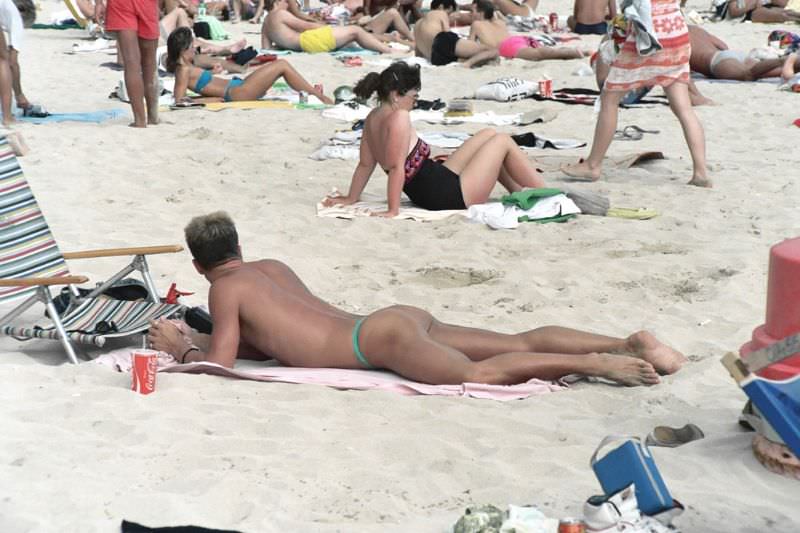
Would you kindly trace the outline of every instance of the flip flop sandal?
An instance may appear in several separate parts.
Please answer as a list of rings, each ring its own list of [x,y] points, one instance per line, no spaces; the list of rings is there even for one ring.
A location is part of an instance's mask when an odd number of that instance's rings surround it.
[[[614,136],[614,140],[620,140],[637,141],[643,138],[643,133],[635,130],[629,129],[631,127],[626,127],[622,130],[616,130]]]
[[[703,439],[705,435],[702,430],[694,424],[690,423],[680,428],[675,428],[667,426],[656,426],[646,439],[647,446],[658,446],[674,448],[695,440]]]
[[[628,131],[633,131],[637,132],[641,134],[647,133],[652,134],[656,134],[660,133],[660,130],[650,130],[644,129],[636,125],[630,125],[623,128],[623,132]]]

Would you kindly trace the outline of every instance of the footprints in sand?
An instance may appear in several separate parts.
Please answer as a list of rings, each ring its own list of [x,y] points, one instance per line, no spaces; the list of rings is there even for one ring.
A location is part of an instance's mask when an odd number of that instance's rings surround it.
[[[672,243],[665,243],[644,243],[639,249],[633,250],[611,250],[606,252],[606,256],[612,258],[619,258],[640,257],[652,255],[687,255],[690,251],[689,249]]]
[[[503,272],[491,269],[460,268],[448,267],[425,267],[416,270],[416,279],[412,278],[412,281],[416,281],[440,289],[464,287],[486,283],[502,278],[504,274]]]
[[[718,290],[716,284],[736,275],[739,271],[729,268],[713,268],[703,272],[687,273],[678,273],[672,278],[652,275],[644,276],[636,280],[628,280],[611,283],[612,286],[626,290],[642,289],[654,292],[659,296],[669,301],[682,301],[687,303],[708,301],[716,297]]]

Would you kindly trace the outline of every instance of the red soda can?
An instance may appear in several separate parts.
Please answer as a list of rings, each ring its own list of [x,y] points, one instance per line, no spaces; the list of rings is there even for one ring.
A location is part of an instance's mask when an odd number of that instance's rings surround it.
[[[581,520],[573,518],[566,518],[559,521],[558,533],[585,533],[586,530],[584,522]]]
[[[539,93],[541,97],[548,98],[553,98],[552,79],[546,79],[538,81]]]
[[[156,376],[158,364],[157,360],[158,352],[153,350],[141,349],[133,350],[131,355],[133,364],[132,369],[132,388],[130,389],[145,395],[154,392],[156,383]]]
[[[550,28],[552,32],[558,31],[559,27],[559,18],[557,12],[553,12],[549,14],[549,22]]]

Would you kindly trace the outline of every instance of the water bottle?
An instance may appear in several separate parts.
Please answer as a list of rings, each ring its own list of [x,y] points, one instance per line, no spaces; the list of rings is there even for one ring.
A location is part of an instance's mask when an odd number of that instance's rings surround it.
[[[206,4],[204,0],[201,0],[198,7],[198,15],[202,17],[206,15],[207,11],[206,8]]]

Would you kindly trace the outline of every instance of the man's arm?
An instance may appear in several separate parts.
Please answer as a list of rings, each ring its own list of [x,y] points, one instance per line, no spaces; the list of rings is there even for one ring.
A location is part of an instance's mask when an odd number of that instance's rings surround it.
[[[617,4],[616,0],[609,0],[608,5],[609,19],[613,19],[617,14]]]
[[[288,0],[288,11],[293,15],[301,20],[308,22],[316,22],[313,18],[305,14],[301,9],[298,0]]]
[[[211,286],[208,303],[214,326],[212,332],[209,348],[205,351],[193,346],[185,340],[179,330],[169,322],[162,320],[151,323],[147,338],[150,346],[155,350],[164,351],[174,356],[179,363],[199,362],[204,361],[218,364],[225,367],[233,368],[237,356],[240,343],[239,314],[239,303],[235,287],[228,287],[219,283]]]
[[[318,28],[324,25],[317,22],[312,22],[300,19],[287,11],[285,16],[283,17],[283,21],[286,26],[295,31],[300,32]]]

